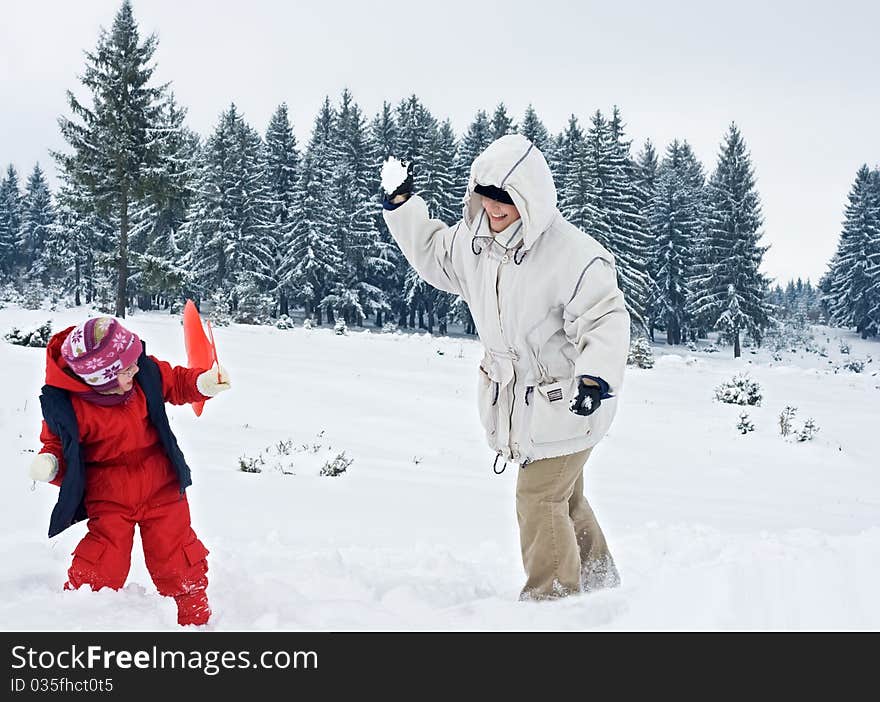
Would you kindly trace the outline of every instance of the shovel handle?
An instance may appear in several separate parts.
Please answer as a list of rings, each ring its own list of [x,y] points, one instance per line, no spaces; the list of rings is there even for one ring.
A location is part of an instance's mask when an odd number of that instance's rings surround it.
[[[220,374],[220,367],[218,358],[217,354],[216,345],[214,339],[213,332],[210,321],[206,319],[206,326],[208,331],[208,335],[211,343],[213,360],[217,364],[218,370],[218,383],[223,383],[222,378]]]

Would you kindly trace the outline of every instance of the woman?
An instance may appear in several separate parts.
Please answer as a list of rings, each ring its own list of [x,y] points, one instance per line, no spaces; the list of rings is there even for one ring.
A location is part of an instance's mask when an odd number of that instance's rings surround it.
[[[614,417],[629,348],[630,322],[617,282],[613,256],[594,239],[565,220],[556,207],[556,191],[548,164],[539,150],[522,135],[507,135],[493,142],[472,164],[462,220],[452,227],[430,218],[425,202],[412,192],[412,174],[396,188],[385,180],[384,220],[410,263],[430,285],[461,296],[467,302],[486,352],[479,368],[479,411],[488,442],[500,461],[519,463],[516,497],[523,563],[528,577],[521,594],[523,599],[542,599],[619,584],[618,573],[603,534],[583,493],[583,465]]]

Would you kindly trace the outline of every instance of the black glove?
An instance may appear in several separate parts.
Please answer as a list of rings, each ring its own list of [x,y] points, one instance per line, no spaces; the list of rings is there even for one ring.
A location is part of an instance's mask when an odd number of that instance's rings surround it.
[[[413,178],[413,163],[409,162],[407,165],[407,175],[403,182],[392,192],[386,195],[387,201],[392,201],[395,196],[404,195],[408,198],[413,192],[414,187]]]
[[[578,395],[571,401],[570,409],[573,413],[583,416],[588,416],[597,410],[601,403],[601,389],[598,385],[587,384],[580,380],[578,387]]]

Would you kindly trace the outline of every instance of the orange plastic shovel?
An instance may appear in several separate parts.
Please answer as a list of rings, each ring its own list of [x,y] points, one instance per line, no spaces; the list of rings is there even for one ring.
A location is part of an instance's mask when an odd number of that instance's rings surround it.
[[[199,313],[192,300],[187,300],[184,308],[183,317],[184,336],[188,368],[210,369],[215,361],[219,365],[216,348],[210,323],[208,322],[208,330],[211,336],[210,340],[205,333]],[[205,401],[199,401],[191,404],[196,416],[200,416],[203,410]]]

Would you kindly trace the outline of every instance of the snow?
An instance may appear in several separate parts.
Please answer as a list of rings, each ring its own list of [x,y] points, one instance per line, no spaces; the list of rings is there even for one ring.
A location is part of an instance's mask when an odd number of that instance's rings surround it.
[[[390,194],[402,184],[408,175],[407,168],[408,164],[399,160],[393,156],[389,156],[384,163],[381,170],[381,184],[384,192]]]
[[[233,377],[233,389],[208,403],[198,419],[189,407],[168,407],[172,425],[194,474],[188,493],[195,529],[210,550],[211,630],[880,630],[880,488],[874,435],[880,406],[879,345],[842,330],[817,328],[815,335],[829,350],[828,359],[813,353],[783,351],[780,363],[766,349],[734,361],[728,346],[713,354],[656,344],[654,369],[628,368],[618,417],[587,465],[586,491],[622,573],[622,587],[547,603],[517,602],[523,581],[514,504],[515,469],[495,477],[474,404],[480,343],[468,338],[362,331],[352,328],[342,337],[327,326],[308,329],[234,325],[214,329],[220,354]],[[71,552],[86,530],[81,523],[50,540],[45,536],[57,487],[31,483],[26,473],[37,444],[44,350],[0,343],[5,395],[0,407],[0,460],[6,468],[0,483],[0,508],[6,519],[0,538],[0,619],[7,630],[176,630],[174,602],[155,593],[136,538],[129,581],[123,591],[62,591]],[[161,313],[138,313],[125,323],[147,341],[150,352],[177,364],[185,359],[180,317]],[[85,310],[35,311],[0,309],[0,336],[14,325],[25,329],[52,318],[55,330],[82,320]],[[745,407],[714,401],[714,388],[745,369],[762,386],[762,405]],[[288,456],[294,475],[272,466],[257,474],[240,472],[239,461],[289,439],[297,449]],[[795,442],[779,436],[778,417],[785,406],[797,407],[796,426],[811,416],[821,428],[813,441]],[[338,477],[319,476],[319,465],[341,452],[354,462]],[[860,374],[837,369],[848,358],[874,358]],[[756,429],[742,436],[735,426],[745,410]],[[851,344],[849,357],[837,354],[840,338]]]

